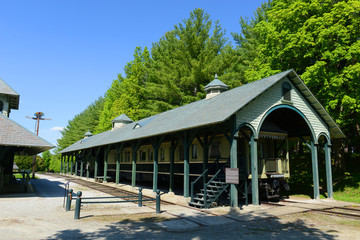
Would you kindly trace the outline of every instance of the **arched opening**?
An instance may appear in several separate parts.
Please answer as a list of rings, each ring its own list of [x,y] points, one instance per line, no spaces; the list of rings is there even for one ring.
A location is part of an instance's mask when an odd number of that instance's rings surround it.
[[[329,198],[333,198],[332,172],[332,166],[331,168],[332,163],[331,158],[331,141],[329,137],[324,133],[320,133],[318,137],[318,155],[319,175],[320,193],[325,196]]]
[[[312,189],[314,192],[314,198],[319,198],[319,193],[317,151],[317,140],[311,125],[303,113],[294,107],[287,105],[279,105],[269,110],[265,115],[259,125],[258,140],[259,181],[260,192],[262,188],[276,196],[274,193],[279,185],[279,189],[288,190],[292,191],[283,191],[282,195],[297,193],[311,195]]]

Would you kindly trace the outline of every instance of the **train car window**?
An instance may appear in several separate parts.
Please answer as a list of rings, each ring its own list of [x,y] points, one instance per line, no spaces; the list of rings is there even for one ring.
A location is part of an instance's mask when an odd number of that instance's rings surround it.
[[[215,144],[211,144],[210,148],[209,151],[210,149],[209,157],[212,158],[220,158],[221,156],[220,148],[220,144],[218,143],[213,143]]]
[[[184,161],[184,147],[181,145],[179,145],[179,151],[180,161]]]
[[[164,148],[160,148],[160,153],[161,159],[160,157],[161,161],[163,161],[165,160],[165,149]]]
[[[130,162],[130,151],[126,151],[125,154],[125,162]]]
[[[192,144],[192,159],[197,159],[197,144]]]
[[[146,157],[146,151],[140,150],[140,157],[141,161],[146,161],[147,160]]]
[[[153,156],[153,151],[150,149],[148,149],[148,153],[149,161],[152,161],[154,159]]]

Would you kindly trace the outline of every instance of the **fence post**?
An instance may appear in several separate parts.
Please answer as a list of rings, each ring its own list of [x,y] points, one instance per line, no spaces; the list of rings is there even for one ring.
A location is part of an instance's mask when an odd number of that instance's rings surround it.
[[[160,192],[159,188],[156,192],[156,213],[159,214],[160,212]]]
[[[70,211],[71,207],[72,194],[73,190],[74,189],[70,189],[67,196],[66,205],[66,211]]]
[[[74,219],[79,219],[80,217],[81,200],[82,193],[83,192],[79,191],[77,193],[77,197],[75,207],[75,214]]]
[[[138,206],[141,207],[142,207],[142,189],[143,188],[139,187],[139,193]]]

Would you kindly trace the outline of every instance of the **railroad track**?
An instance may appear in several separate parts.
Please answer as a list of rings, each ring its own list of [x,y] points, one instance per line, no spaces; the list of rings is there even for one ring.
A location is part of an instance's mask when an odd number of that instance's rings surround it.
[[[310,209],[304,212],[308,212],[316,214],[321,214],[345,218],[349,218],[357,220],[360,220],[360,207],[325,207],[321,209]],[[280,201],[276,203],[268,202],[261,202],[262,205],[267,205],[276,207],[280,207],[287,206],[286,202],[287,203],[299,203],[299,202],[288,200],[280,200]],[[305,203],[300,203],[303,204]]]
[[[69,176],[64,176],[56,174],[50,174],[46,173],[46,175],[61,177],[68,181],[87,187],[95,190],[101,192],[114,196],[138,196],[138,193],[131,192],[126,190],[102,184],[97,182],[93,182],[80,179]],[[143,200],[148,200],[147,203],[155,204],[156,200],[154,197],[147,196],[143,194]],[[176,204],[167,201],[161,200],[161,204],[170,205],[174,205]],[[128,200],[133,200],[133,198],[128,198],[124,197],[121,199]],[[151,202],[150,199],[154,199]]]

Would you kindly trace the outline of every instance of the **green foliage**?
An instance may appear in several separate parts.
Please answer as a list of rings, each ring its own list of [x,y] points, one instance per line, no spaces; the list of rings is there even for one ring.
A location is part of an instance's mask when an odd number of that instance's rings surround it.
[[[236,78],[237,84],[233,84],[234,78],[232,68],[237,57],[230,45],[226,44],[227,40],[224,36],[225,32],[221,27],[218,21],[213,24],[208,14],[201,9],[196,9],[190,13],[190,18],[184,20],[180,23],[172,30],[166,33],[158,42],[154,43],[151,50],[152,60],[153,60],[150,71],[150,81],[147,85],[146,91],[149,98],[149,106],[152,110],[152,114],[162,112],[204,98],[205,94],[203,90],[204,86],[214,79],[214,73],[221,75],[228,70],[229,74],[225,82],[226,84],[229,80],[231,86],[240,84],[240,80]]]
[[[347,173],[345,173],[343,177],[337,182],[334,185],[334,197],[336,200],[360,203],[360,174],[358,173],[353,174]]]
[[[250,54],[245,62],[247,66],[244,74],[246,81],[250,81],[292,68],[297,72],[339,125],[347,137],[343,143],[336,145],[336,160],[344,156],[343,149],[348,152],[360,153],[360,95],[357,93],[359,89],[360,67],[359,61],[360,57],[360,2],[356,0],[344,1],[316,0],[312,1],[302,0],[289,1],[285,0],[273,0],[259,11],[251,22],[241,21],[242,35],[233,34],[242,52]]]
[[[51,156],[51,159],[49,167],[49,171],[54,172],[60,172],[61,162],[61,155],[59,154],[55,154]]]
[[[44,160],[44,170],[48,171],[50,165],[52,154],[51,155],[50,151],[46,151],[42,153],[42,157]]]
[[[60,150],[65,148],[83,138],[85,133],[88,131],[94,132],[95,128],[98,124],[100,115],[100,112],[103,108],[103,102],[104,104],[103,98],[100,98],[87,107],[84,111],[77,115],[73,119],[69,121],[67,126],[62,132],[61,130],[62,138],[58,140],[58,146]]]
[[[33,160],[33,156],[29,156],[17,155],[14,157],[14,161],[21,171],[22,170],[27,170],[32,171],[33,167],[33,163],[32,165]],[[35,171],[44,171],[45,169],[45,164],[43,158],[37,155],[36,158]]]

